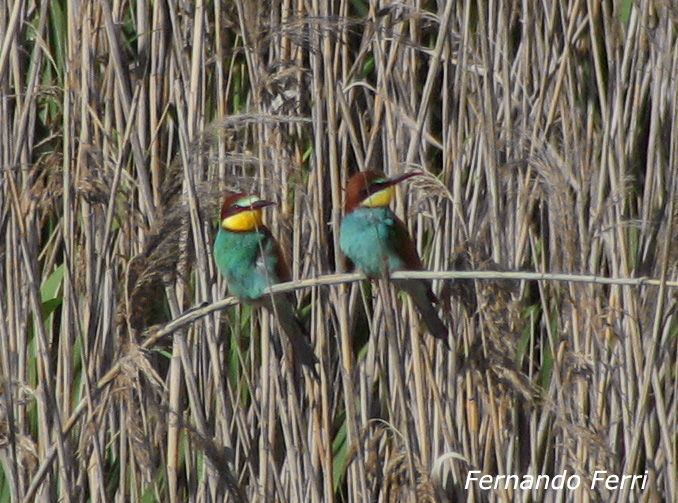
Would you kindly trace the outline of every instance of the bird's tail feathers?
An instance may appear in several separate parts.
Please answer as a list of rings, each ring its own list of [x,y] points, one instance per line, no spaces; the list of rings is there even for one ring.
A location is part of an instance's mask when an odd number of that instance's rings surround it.
[[[448,341],[449,331],[448,327],[443,323],[438,315],[434,304],[437,300],[431,289],[430,285],[426,282],[421,280],[405,280],[397,282],[398,286],[404,290],[409,294],[428,329],[432,336],[443,341],[448,349],[451,349]]]
[[[318,376],[315,366],[319,362],[310,343],[310,337],[297,317],[292,303],[283,295],[277,295],[272,299],[267,299],[265,306],[276,318],[282,330],[289,340],[292,346],[294,354],[298,361],[309,368],[316,378]]]

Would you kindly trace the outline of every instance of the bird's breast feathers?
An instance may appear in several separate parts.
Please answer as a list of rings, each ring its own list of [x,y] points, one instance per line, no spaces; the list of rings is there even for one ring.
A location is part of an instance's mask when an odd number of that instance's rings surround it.
[[[396,216],[387,208],[359,208],[344,217],[341,227],[340,245],[344,253],[353,261],[356,266],[369,276],[376,277],[382,276],[385,269],[390,271],[400,269],[404,265],[397,252],[394,241],[394,229],[397,224]]]
[[[269,285],[279,282],[276,271],[278,257],[274,251],[274,244],[271,238],[264,232],[256,231],[245,233],[233,233],[220,229],[215,242],[215,260],[226,281],[230,293],[239,297],[251,300],[261,297],[265,292]]]

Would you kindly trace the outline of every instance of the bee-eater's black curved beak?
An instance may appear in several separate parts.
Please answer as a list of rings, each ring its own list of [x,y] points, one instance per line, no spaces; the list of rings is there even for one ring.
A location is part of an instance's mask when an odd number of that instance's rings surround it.
[[[253,210],[260,209],[268,206],[275,205],[276,203],[272,201],[261,199],[263,200],[258,200],[253,202],[250,206],[250,209]]]

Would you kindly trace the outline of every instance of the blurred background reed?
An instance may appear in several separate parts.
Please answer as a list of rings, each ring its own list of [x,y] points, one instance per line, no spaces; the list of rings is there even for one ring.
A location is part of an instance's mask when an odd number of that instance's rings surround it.
[[[298,305],[311,331],[322,368],[319,383],[295,373],[277,343],[274,319],[237,303],[169,331],[166,324],[191,308],[211,304],[227,295],[210,254],[224,190],[255,191],[278,202],[267,221],[288,252],[296,280],[348,270],[336,242],[345,182],[356,169],[379,168],[390,174],[419,169],[429,174],[403,183],[396,207],[410,227],[428,270],[516,270],[666,279],[676,277],[676,168],[678,164],[678,7],[669,0],[425,1],[368,3],[364,1],[238,0],[225,2],[9,0],[0,4],[0,372],[0,501],[265,502],[534,501],[677,501],[678,349],[674,290],[665,287],[491,280],[434,282],[456,336],[451,353],[423,331],[407,299],[381,286],[351,282],[296,290]],[[582,482],[577,490],[484,490],[464,486],[469,469],[489,474],[577,474]],[[648,476],[646,488],[590,489],[594,470]]]

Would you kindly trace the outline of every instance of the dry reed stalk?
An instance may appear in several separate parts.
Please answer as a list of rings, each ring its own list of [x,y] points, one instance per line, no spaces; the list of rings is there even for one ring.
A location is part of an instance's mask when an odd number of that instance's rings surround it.
[[[674,168],[678,161],[675,8],[663,0],[596,2],[591,0],[385,3],[276,1],[199,4],[98,1],[77,7],[61,2],[9,2],[0,6],[0,236],[0,393],[0,499],[35,500],[301,501],[432,500],[432,484],[440,501],[671,501],[677,498],[678,348],[674,318],[676,278]],[[351,173],[368,167],[396,173],[415,168],[430,175],[401,188],[395,209],[406,221],[431,272],[415,275],[433,280],[456,327],[456,351],[446,352],[425,335],[407,300],[349,274],[337,242],[345,182]],[[267,221],[290,254],[295,282],[274,288],[295,292],[323,365],[319,384],[298,377],[278,341],[275,319],[228,299],[211,257],[216,212],[224,189],[258,192],[279,202]],[[571,491],[463,488],[467,473],[476,468],[488,474],[558,474],[566,470],[582,476],[582,487]],[[648,488],[589,489],[593,473],[600,468],[621,475],[648,472]],[[392,425],[389,436],[373,430],[377,419]]]

